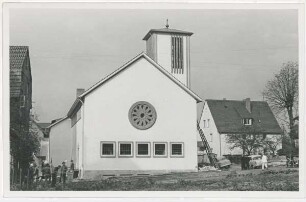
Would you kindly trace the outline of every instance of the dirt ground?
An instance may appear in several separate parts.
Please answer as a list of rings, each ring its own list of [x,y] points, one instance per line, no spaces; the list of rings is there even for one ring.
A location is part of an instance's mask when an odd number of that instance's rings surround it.
[[[67,183],[65,187],[61,184],[58,183],[55,188],[51,188],[49,184],[39,184],[32,190],[43,191],[61,191],[59,190],[68,191],[145,191],[223,191],[299,191],[299,168],[288,168],[285,166],[271,167],[267,170],[256,169],[248,170],[241,170],[240,165],[232,165],[230,169],[219,171],[206,171],[191,173],[172,173],[159,175],[141,176],[111,177],[106,179],[88,180],[77,180]]]

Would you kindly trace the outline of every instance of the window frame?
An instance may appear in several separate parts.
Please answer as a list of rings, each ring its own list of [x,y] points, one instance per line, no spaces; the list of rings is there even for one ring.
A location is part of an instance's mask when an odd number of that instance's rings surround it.
[[[205,129],[206,127],[206,120],[203,120],[204,126]]]
[[[253,123],[253,119],[251,118],[243,118],[243,124],[247,126],[251,126]],[[246,124],[246,122],[247,122],[247,123]]]
[[[184,142],[170,142],[170,157],[173,158],[184,158]],[[181,149],[182,147],[182,154],[180,155],[173,155],[172,152],[172,145],[174,144],[181,144],[182,145]]]
[[[118,142],[118,157],[121,158],[130,158],[134,156],[134,146],[133,142],[129,141],[120,141],[122,142]],[[131,146],[131,155],[121,155],[120,152],[121,151],[120,146],[122,144],[130,144]]]
[[[168,156],[168,142],[153,142],[153,157],[156,158],[167,158]],[[158,144],[164,144],[165,146],[165,155],[156,155],[155,152],[155,145]]]
[[[210,133],[210,142],[213,142],[213,133]]]
[[[210,119],[207,119],[207,128],[211,127],[210,126]]]
[[[114,141],[100,141],[100,157],[103,158],[115,158],[116,156],[116,142]],[[103,152],[103,146],[104,142],[106,144],[113,144],[113,155],[105,155],[101,152]]]
[[[135,147],[135,151],[136,151],[135,155],[136,157],[145,158],[151,157],[151,143],[149,142],[136,142]],[[140,144],[147,144],[148,146],[148,154],[146,155],[142,155],[138,154],[138,145]]]

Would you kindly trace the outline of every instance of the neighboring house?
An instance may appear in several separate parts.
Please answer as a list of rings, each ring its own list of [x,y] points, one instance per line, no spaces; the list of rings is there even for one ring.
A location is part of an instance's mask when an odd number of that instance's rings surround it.
[[[39,144],[39,150],[35,155],[35,162],[40,165],[42,160],[43,162],[44,160],[49,161],[49,132],[47,128],[50,124],[51,123],[39,123],[34,120],[34,118],[31,118],[30,127],[30,131],[38,138]]]
[[[69,161],[72,159],[72,154],[73,136],[71,126],[71,122],[69,118],[67,117],[63,117],[65,118],[58,119],[52,122],[47,128],[49,131],[49,161],[55,166],[62,165],[62,162],[66,160]]]
[[[75,160],[76,168],[80,170],[80,177],[87,178],[94,178],[101,175],[141,173],[154,173],[176,171],[197,171],[197,138],[198,134],[196,125],[197,117],[197,103],[203,100],[189,89],[190,84],[190,51],[189,38],[193,33],[166,28],[150,30],[144,39],[147,45],[147,53],[141,53],[108,76],[78,96],[69,111],[68,116],[71,120],[71,125],[67,118],[50,127],[50,138],[51,158],[55,158],[52,152],[63,145],[67,145],[67,150],[61,152],[61,154],[69,156],[69,147],[73,148],[72,159]],[[53,136],[61,137],[53,148]],[[56,135],[55,127],[59,128],[61,124],[64,129]],[[71,127],[73,144],[69,138],[68,126]]]
[[[227,135],[254,133],[261,134],[267,138],[281,137],[282,131],[276,119],[267,103],[263,101],[250,101],[249,98],[241,101],[237,100],[206,100],[205,103],[200,121],[200,125],[209,143],[213,153],[216,153],[218,156],[223,155],[242,155],[242,150],[238,148],[231,150],[231,146],[226,140]],[[199,137],[198,139],[198,146],[201,145]],[[281,149],[281,144],[279,144],[278,149]]]
[[[10,46],[10,109],[10,135],[11,149],[18,149],[20,141],[19,137],[29,135],[30,115],[30,111],[32,107],[32,81],[30,60],[29,53],[29,48],[26,46]],[[18,161],[22,161],[24,159],[15,159],[14,165],[18,164],[17,160]],[[13,156],[12,158],[13,162],[14,160]]]

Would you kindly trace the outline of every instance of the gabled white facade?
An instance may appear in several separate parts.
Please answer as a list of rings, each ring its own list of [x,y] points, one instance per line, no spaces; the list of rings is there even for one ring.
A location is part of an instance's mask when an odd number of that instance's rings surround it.
[[[71,126],[71,120],[68,118],[64,118],[49,126],[50,131],[49,136],[49,145],[50,149],[49,156],[50,163],[52,160],[52,165],[55,166],[62,165],[62,161],[68,160],[68,164],[72,158],[73,160],[73,152],[72,148],[73,142],[73,138]]]
[[[176,83],[168,77],[144,57],[141,57],[128,67],[108,81],[101,85],[85,96],[81,110],[81,117],[72,128],[75,144],[78,149],[74,149],[77,167],[83,171],[82,177],[86,178],[91,178],[99,175],[119,173],[125,174],[129,173],[148,172],[146,173],[177,171],[197,171],[197,137],[198,135],[196,127],[197,113],[197,101]],[[129,120],[129,111],[132,105],[139,101],[145,101],[151,104],[155,108],[157,115],[156,122],[151,128],[144,130],[140,130],[132,126]],[[101,142],[113,142],[116,148],[114,157],[103,157],[101,154]],[[133,151],[131,157],[120,157],[118,148],[120,142],[132,142]],[[146,157],[138,157],[136,153],[136,143],[150,143],[150,156]],[[155,157],[153,147],[155,143],[166,143],[167,147],[167,155],[163,157]],[[171,143],[182,143],[183,147],[183,155],[179,157],[171,156]]]

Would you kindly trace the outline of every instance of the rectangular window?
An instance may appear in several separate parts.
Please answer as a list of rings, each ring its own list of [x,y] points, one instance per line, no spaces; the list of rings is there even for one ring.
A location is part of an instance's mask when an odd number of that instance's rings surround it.
[[[213,142],[213,135],[214,134],[210,133],[210,142]]]
[[[131,142],[119,142],[119,155],[117,156],[122,157],[132,157],[133,155],[133,143]]]
[[[182,157],[184,156],[183,151],[184,153],[183,147],[183,143],[171,143],[171,157]]]
[[[183,37],[179,36],[172,36],[171,39],[171,73],[183,74]]]
[[[136,148],[137,152],[136,153],[138,157],[150,157],[150,143],[138,143],[136,144]]]
[[[207,119],[207,128],[211,127],[210,126],[210,119]]]
[[[204,120],[204,128],[206,128],[206,120]]]
[[[115,142],[101,142],[101,157],[115,157]]]
[[[154,157],[167,157],[167,143],[154,143]]]

